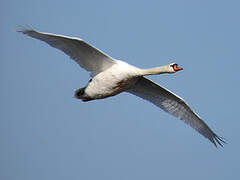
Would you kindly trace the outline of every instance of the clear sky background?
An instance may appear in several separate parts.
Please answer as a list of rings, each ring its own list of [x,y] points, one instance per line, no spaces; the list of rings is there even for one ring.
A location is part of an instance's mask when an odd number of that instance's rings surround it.
[[[239,154],[240,150],[239,131],[240,123],[239,116],[240,36],[239,9],[240,5],[239,1],[178,0],[160,1],[129,1],[125,0],[117,1],[104,0],[94,1],[49,1],[18,0],[14,1],[0,1],[1,36],[0,49],[0,79],[1,85],[0,92],[0,180],[67,180],[124,180],[191,179],[198,180],[207,179],[216,180],[239,179]],[[42,42],[15,32],[19,25],[29,25],[37,30],[71,36],[80,37],[113,57],[143,68],[158,66],[173,62],[177,62],[184,70],[175,74],[163,75],[148,77],[184,98],[219,136],[225,137],[228,143],[222,148],[217,149],[206,139],[184,123],[151,104],[130,94],[125,93],[103,100],[98,100],[85,103],[73,98],[74,90],[84,86],[89,79],[89,74],[63,53]]]

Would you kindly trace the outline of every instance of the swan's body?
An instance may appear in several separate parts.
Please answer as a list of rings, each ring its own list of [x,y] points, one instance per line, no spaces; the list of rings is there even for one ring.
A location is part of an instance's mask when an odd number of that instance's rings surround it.
[[[141,70],[122,61],[118,60],[116,60],[112,67],[104,71],[99,73],[93,77],[84,90],[84,94],[81,96],[76,95],[77,98],[82,99],[85,101],[93,99],[100,99],[115,95],[120,93],[128,89],[136,82],[137,78],[141,72]]]
[[[173,73],[182,69],[175,62],[167,65],[148,69],[141,69],[122,61],[116,60],[105,54],[99,50],[80,39],[59,35],[38,32],[31,29],[24,29],[19,31],[32,37],[46,42],[51,46],[61,50],[71,57],[73,59],[82,67],[91,73],[92,78],[86,86],[77,90],[75,93],[75,97],[84,101],[106,98],[107,97],[116,95],[124,91],[133,94],[151,102],[165,111],[181,119],[207,138],[216,146],[216,142],[222,146],[221,142],[225,142],[215,134],[207,125],[191,108],[183,99],[157,84],[144,77],[146,75],[169,73]]]

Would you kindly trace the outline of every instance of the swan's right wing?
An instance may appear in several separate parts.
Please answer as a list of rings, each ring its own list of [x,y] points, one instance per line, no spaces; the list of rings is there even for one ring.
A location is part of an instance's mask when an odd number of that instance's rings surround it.
[[[115,60],[101,51],[94,47],[90,45],[81,39],[77,38],[74,38],[66,36],[47,33],[38,32],[32,29],[23,29],[18,31],[31,37],[45,42],[51,46],[58,49],[62,51],[68,55],[74,60],[82,67],[88,71],[93,72],[91,73],[96,74],[103,71],[112,66],[115,62]]]
[[[140,77],[138,81],[136,83],[128,92],[140,97],[144,99],[149,101],[155,105],[161,108],[165,111],[182,120],[196,130],[205,137],[209,139],[215,146],[217,146],[217,142],[220,146],[224,146],[220,142],[224,143],[224,141],[213,132],[208,126],[191,108],[182,98],[174,94],[168,90],[155,83],[148,79],[143,77]]]

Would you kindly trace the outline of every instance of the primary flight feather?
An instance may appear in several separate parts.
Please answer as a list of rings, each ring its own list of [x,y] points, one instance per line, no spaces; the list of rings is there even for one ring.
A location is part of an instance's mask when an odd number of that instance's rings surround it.
[[[116,60],[82,40],[82,39],[59,35],[47,33],[38,32],[32,29],[23,29],[18,31],[31,37],[45,42],[51,46],[60,50],[67,54],[83,68],[92,73],[91,74],[92,78],[86,86],[75,91],[75,97],[84,101],[88,101],[96,99],[100,99],[116,95],[124,91],[133,94],[150,102],[176,117],[182,120],[208,139],[217,147],[217,144],[223,146],[224,141],[212,131],[209,127],[191,107],[180,97],[143,76],[149,75],[167,73],[174,73],[183,69],[175,63],[173,63],[163,66],[146,69],[141,69],[119,60]]]

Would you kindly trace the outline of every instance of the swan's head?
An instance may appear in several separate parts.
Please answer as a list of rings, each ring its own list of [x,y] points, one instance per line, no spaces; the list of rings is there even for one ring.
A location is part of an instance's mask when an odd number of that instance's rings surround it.
[[[180,70],[183,70],[183,68],[179,66],[177,65],[179,64],[173,63],[172,63],[168,65],[169,71],[170,73],[174,73]]]

